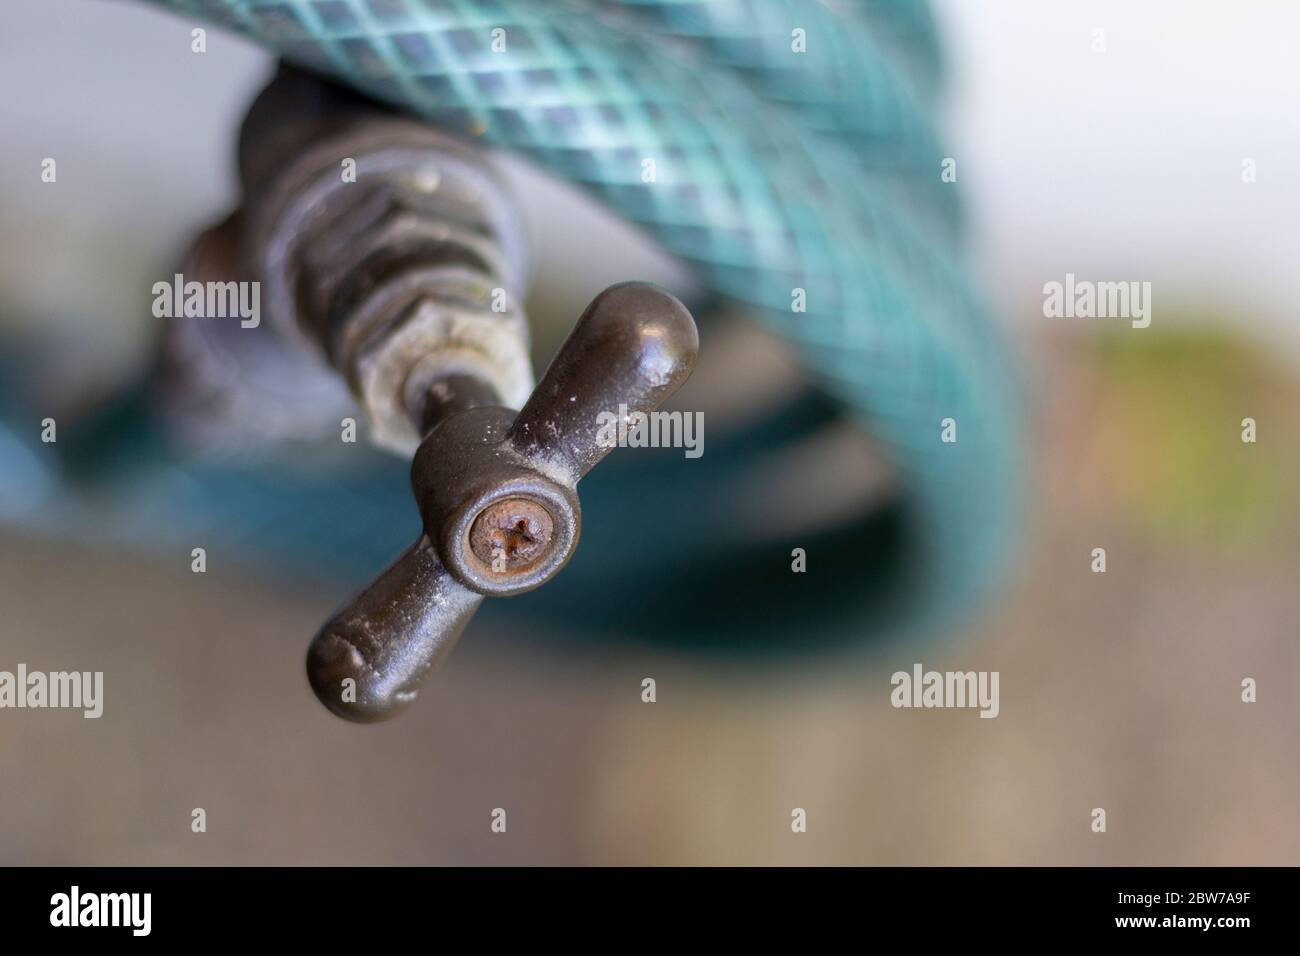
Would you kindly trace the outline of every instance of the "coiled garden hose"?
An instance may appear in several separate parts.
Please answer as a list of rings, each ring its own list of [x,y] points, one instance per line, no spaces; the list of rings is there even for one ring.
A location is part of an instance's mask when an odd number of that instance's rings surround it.
[[[720,299],[743,307],[791,345],[823,391],[770,417],[763,432],[712,444],[701,462],[667,473],[637,464],[586,490],[589,527],[617,525],[617,534],[591,534],[566,574],[525,602],[533,613],[582,605],[587,624],[708,640],[743,633],[753,642],[858,638],[964,608],[995,580],[1013,531],[1019,467],[1018,389],[1003,343],[963,272],[953,184],[941,176],[945,157],[932,128],[940,58],[926,4],[909,0],[820,3],[780,0],[157,0],[159,5],[227,25],[293,61],[464,136],[517,152],[594,194],[687,263]],[[746,548],[728,515],[730,481],[755,455],[787,442],[843,407],[888,450],[900,477],[903,497],[893,508],[777,546]],[[793,547],[805,548],[811,573],[791,573]]]

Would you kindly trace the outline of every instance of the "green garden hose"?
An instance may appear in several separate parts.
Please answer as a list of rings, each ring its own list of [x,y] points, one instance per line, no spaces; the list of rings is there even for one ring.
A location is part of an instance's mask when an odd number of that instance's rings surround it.
[[[931,621],[930,612],[967,609],[1003,567],[1019,498],[1019,387],[1002,340],[963,272],[954,189],[933,124],[940,57],[927,7],[911,0],[818,3],[795,0],[154,0],[162,6],[227,25],[284,56],[454,132],[514,151],[588,190],[688,264],[718,298],[743,307],[792,346],[816,382],[888,450],[905,494],[889,532],[874,518],[825,536],[830,552],[808,551],[819,572],[793,584],[788,548],[734,562],[709,515],[725,498],[725,486],[674,526],[674,537],[657,556],[665,597],[691,585],[693,559],[724,589],[729,567],[755,593],[780,596],[802,587],[800,627],[810,626],[809,607],[832,612],[837,630],[853,636],[898,620]],[[747,622],[733,602],[717,601],[714,616],[697,605],[674,613],[710,627]],[[888,573],[868,542],[893,540],[900,534]],[[778,626],[768,607],[748,623]],[[604,574],[619,566],[610,551],[599,558]],[[889,580],[888,602],[869,583]]]

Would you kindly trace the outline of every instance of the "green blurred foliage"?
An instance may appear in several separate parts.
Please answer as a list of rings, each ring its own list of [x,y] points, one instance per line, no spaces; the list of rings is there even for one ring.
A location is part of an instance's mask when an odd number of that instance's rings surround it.
[[[1294,413],[1298,388],[1294,379],[1268,360],[1257,348],[1220,327],[1194,327],[1176,331],[1163,330],[1149,335],[1117,330],[1090,340],[1094,370],[1100,381],[1095,451],[1103,457],[1105,478],[1124,513],[1137,527],[1168,543],[1202,543],[1246,549],[1294,532],[1297,523],[1295,497],[1300,481]],[[1242,442],[1243,418],[1256,420],[1256,443]]]

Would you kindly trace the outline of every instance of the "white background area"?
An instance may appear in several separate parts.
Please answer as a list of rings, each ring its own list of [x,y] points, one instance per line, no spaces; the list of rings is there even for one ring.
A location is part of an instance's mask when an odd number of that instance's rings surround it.
[[[1300,4],[1283,0],[1087,0],[937,0],[951,58],[948,128],[972,221],[972,250],[989,291],[1013,320],[1041,322],[1041,284],[1071,271],[1081,278],[1152,280],[1156,320],[1200,313],[1259,331],[1300,359]],[[1241,181],[1242,160],[1256,160],[1257,182],[1249,186]],[[1093,29],[1105,30],[1107,52],[1092,53]]]

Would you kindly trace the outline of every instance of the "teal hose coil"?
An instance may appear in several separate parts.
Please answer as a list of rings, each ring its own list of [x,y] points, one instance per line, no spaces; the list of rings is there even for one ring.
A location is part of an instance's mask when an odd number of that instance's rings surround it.
[[[589,191],[689,265],[720,300],[742,306],[793,347],[815,380],[888,450],[901,479],[907,544],[891,574],[888,600],[858,582],[880,574],[863,527],[835,536],[835,558],[809,548],[811,571],[835,564],[835,596],[790,573],[790,548],[771,550],[735,581],[783,602],[793,587],[806,591],[795,627],[818,627],[816,612],[835,613],[825,626],[859,637],[869,630],[934,623],[934,615],[968,609],[999,575],[1014,536],[1020,491],[1020,391],[1008,348],[964,272],[955,185],[940,177],[945,154],[935,130],[942,58],[927,6],[910,0],[426,0],[154,0],[162,6],[231,28],[286,57],[455,132],[513,151]],[[706,513],[726,499],[722,487],[685,522],[659,515],[644,530],[675,523],[678,533],[652,563],[728,561],[726,540],[709,529]],[[603,573],[641,573],[631,558],[608,550],[598,556]],[[691,577],[669,573],[664,598]],[[956,442],[940,440],[946,418],[956,424]],[[724,606],[714,624],[746,620]],[[806,312],[792,310],[795,289],[804,289]],[[655,181],[642,181],[647,158],[655,160]],[[777,626],[770,607],[758,621]]]

